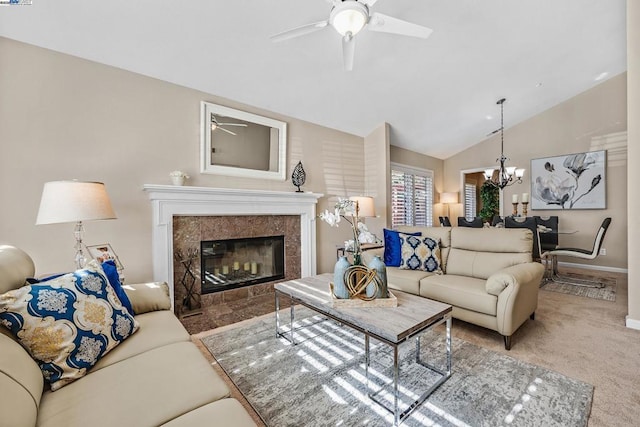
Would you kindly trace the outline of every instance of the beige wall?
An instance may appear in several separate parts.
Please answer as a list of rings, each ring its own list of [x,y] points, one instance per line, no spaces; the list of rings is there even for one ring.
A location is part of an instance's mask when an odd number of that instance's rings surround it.
[[[530,176],[530,159],[589,151],[593,138],[627,130],[627,90],[626,73],[614,77],[591,89],[513,127],[509,127],[507,119],[504,137],[505,155],[510,158],[507,164],[527,168],[522,184],[516,184],[504,190],[504,200],[510,202],[513,194],[531,193]],[[616,268],[627,268],[627,168],[626,159],[620,162],[609,162],[606,172],[607,188],[607,208],[603,210],[543,210],[529,211],[529,215],[559,215],[561,228],[580,230],[574,235],[564,235],[560,237],[560,245],[572,247],[591,247],[597,229],[605,217],[612,216],[612,223],[604,243],[608,255],[597,258],[596,264]],[[500,155],[500,137],[497,135],[445,160],[444,184],[449,192],[460,188],[460,170],[497,166],[495,159]],[[502,209],[506,214],[512,211],[510,203]],[[509,99],[505,105],[505,118],[508,117]]]
[[[628,157],[630,166],[628,170],[628,183],[640,183],[640,1],[627,1],[627,61],[628,73],[627,77],[628,85]],[[629,311],[627,321],[627,325],[636,329],[640,329],[640,266],[638,262],[640,258],[640,213],[640,191],[634,187],[627,195],[628,205],[628,216],[629,220],[628,227],[628,260],[629,270],[628,285]]]
[[[365,195],[374,197],[377,218],[370,218],[365,220],[369,230],[375,234],[381,239],[383,238],[383,228],[386,227],[390,213],[389,207],[390,205],[390,158],[389,125],[386,122],[378,127],[364,138],[365,151],[364,149],[365,169]]]
[[[447,188],[443,183],[444,160],[421,154],[395,146],[391,145],[390,154],[390,161],[396,163],[408,166],[430,170],[434,172],[434,195],[435,201],[439,201],[439,193],[452,191],[450,192],[458,191],[457,187]],[[437,217],[443,215],[446,209],[439,203],[435,203],[433,213],[433,224],[438,225]],[[391,216],[389,212],[388,221],[390,226]],[[455,205],[451,205],[452,213]]]
[[[85,243],[90,244],[111,243],[124,265],[127,282],[147,280],[151,277],[151,206],[142,189],[143,184],[170,184],[169,172],[178,169],[189,172],[189,185],[291,191],[295,189],[289,179],[285,182],[199,174],[200,101],[205,100],[288,122],[288,177],[298,160],[302,160],[308,178],[302,190],[344,196],[364,193],[363,138],[279,115],[129,72],[9,40],[0,37],[0,198],[4,206],[0,214],[0,242],[20,246],[34,257],[39,274],[70,270],[73,266],[73,224],[34,225],[43,185],[46,181],[66,179],[94,180],[106,182],[118,220],[85,223]],[[326,224],[317,222],[319,271],[329,271],[335,262],[335,244],[348,238],[348,228],[332,229]],[[321,199],[318,208],[326,208],[327,197]]]

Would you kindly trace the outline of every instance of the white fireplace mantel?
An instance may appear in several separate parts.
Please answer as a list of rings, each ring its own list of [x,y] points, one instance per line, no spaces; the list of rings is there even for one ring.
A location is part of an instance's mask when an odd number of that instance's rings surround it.
[[[315,222],[317,201],[324,194],[237,189],[144,184],[144,189],[152,203],[152,250],[153,276],[155,281],[163,281],[169,283],[172,305],[174,300],[173,265],[173,216],[216,216],[249,215],[299,215],[301,236],[301,273],[303,277],[316,274],[316,241]]]

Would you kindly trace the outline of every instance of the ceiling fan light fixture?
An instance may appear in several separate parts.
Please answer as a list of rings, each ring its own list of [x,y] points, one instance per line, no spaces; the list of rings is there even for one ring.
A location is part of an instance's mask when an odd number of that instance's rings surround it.
[[[348,1],[337,4],[332,11],[330,17],[330,23],[339,34],[343,36],[347,35],[349,32],[353,37],[364,28],[367,23],[369,15],[367,6],[356,1]]]

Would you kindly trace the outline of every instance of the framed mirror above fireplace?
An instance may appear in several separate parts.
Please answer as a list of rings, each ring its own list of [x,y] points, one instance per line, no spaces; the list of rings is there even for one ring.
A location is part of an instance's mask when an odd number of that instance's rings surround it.
[[[287,124],[281,121],[208,102],[201,101],[201,173],[264,179],[286,180],[286,156]]]

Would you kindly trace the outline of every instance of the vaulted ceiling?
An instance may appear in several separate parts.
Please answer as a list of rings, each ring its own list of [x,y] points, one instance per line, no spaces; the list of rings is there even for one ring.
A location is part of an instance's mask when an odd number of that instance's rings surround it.
[[[505,128],[535,115],[626,70],[625,0],[378,0],[371,10],[432,28],[434,33],[426,40],[364,30],[358,34],[354,68],[350,73],[343,68],[340,35],[331,28],[274,44],[268,37],[297,26],[328,19],[331,0],[172,0],[34,0],[30,6],[0,6],[0,35],[142,74],[364,137],[385,120],[392,126],[391,144],[444,159],[484,139],[486,135],[500,126],[497,100],[505,96]]]

